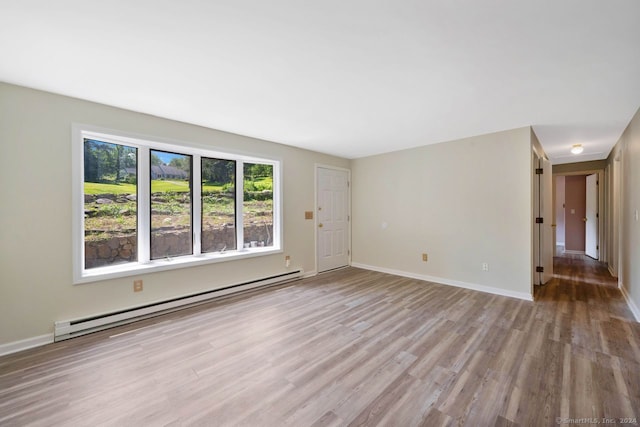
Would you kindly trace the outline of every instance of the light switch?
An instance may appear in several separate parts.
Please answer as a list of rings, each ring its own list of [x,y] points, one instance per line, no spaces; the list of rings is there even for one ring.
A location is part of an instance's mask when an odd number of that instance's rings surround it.
[[[571,214],[575,214],[575,209],[571,209]]]

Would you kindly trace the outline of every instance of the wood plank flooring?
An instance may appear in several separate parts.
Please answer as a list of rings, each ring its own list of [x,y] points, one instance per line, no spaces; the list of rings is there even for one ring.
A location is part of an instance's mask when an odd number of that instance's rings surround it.
[[[621,424],[620,418],[640,417],[640,325],[635,322],[614,282],[600,263],[576,256],[556,258],[557,278],[537,291],[535,303],[351,268],[284,285],[235,296],[160,317],[0,358],[0,426],[183,426],[332,426],[353,425],[428,426],[451,425],[490,426],[552,426],[558,418],[610,418]]]

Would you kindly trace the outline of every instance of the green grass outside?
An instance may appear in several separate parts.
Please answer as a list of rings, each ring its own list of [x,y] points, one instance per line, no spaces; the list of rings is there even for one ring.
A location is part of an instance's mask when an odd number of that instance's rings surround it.
[[[136,194],[136,185],[124,183],[114,184],[100,183],[84,182],[84,190],[85,194],[95,195],[96,194],[113,194],[117,195],[122,194]],[[189,187],[187,181],[175,181],[153,180],[152,183],[152,193],[161,192],[185,192],[189,191]],[[203,186],[202,191],[207,192],[214,192],[223,190],[221,185],[206,183]]]
[[[151,180],[151,193],[168,192],[187,192],[190,190],[188,181],[155,180]]]
[[[85,194],[136,194],[136,185],[132,184],[123,183],[117,184],[95,183],[89,182],[84,182],[84,190]]]
[[[202,191],[205,192],[217,192],[222,191],[223,187],[222,185],[213,184],[211,183],[203,183],[202,187]]]
[[[116,184],[100,183],[84,182],[84,193],[92,195],[97,194],[136,194],[136,184],[120,183]],[[189,186],[187,181],[157,180],[152,180],[151,185],[151,193],[164,192],[185,192],[189,191]],[[223,186],[210,183],[203,183],[202,192],[217,192],[222,190]],[[261,188],[272,188],[272,181],[271,177],[255,180],[255,184]]]

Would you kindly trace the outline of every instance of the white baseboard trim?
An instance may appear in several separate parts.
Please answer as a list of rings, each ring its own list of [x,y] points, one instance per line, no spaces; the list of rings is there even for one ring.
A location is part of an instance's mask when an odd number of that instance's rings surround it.
[[[609,265],[607,266],[609,273],[610,273],[612,277],[617,277],[617,276],[614,271],[611,265]]]
[[[528,301],[533,301],[532,295],[526,293],[511,291],[503,289],[465,282],[443,278],[402,271],[353,262],[351,265],[353,267],[395,275],[398,276],[411,278],[451,286],[473,290],[497,295],[516,298]]]
[[[572,254],[581,255],[585,255],[585,251],[569,250],[565,249],[564,252],[566,254]]]
[[[636,304],[633,301],[625,288],[621,282],[620,281],[618,285],[621,292],[622,294],[625,299],[628,306],[634,316],[636,321],[640,323],[640,310]]]
[[[304,278],[308,278],[316,276],[319,273],[315,270],[311,270],[313,271],[305,272],[304,273],[302,277],[304,280]]]
[[[48,344],[53,343],[54,341],[53,333],[49,333],[51,334],[47,334],[16,341],[3,344],[0,344],[0,356],[10,354],[36,347],[42,346]]]

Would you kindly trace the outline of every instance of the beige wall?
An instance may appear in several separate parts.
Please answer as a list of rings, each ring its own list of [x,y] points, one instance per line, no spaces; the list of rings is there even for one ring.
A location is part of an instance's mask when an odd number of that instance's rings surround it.
[[[348,167],[350,161],[312,152],[79,100],[0,83],[0,139],[2,146],[0,168],[0,344],[51,333],[54,321],[106,312],[201,291],[284,272],[284,255],[291,255],[292,268],[301,267],[308,272],[315,269],[314,230],[313,221],[304,221],[304,211],[314,209],[314,163]],[[142,275],[145,291],[134,294],[132,290],[133,277],[72,286],[71,235],[71,126],[74,122],[93,125],[128,132],[208,145],[256,155],[277,156],[283,161],[284,254],[261,257]]]
[[[352,164],[353,190],[353,260],[355,264],[458,284],[490,288],[524,297],[530,295],[532,271],[532,199],[531,140],[530,127],[518,129],[354,160]],[[422,252],[428,253],[429,262],[422,262]],[[481,271],[484,262],[489,263],[489,271]]]
[[[617,143],[609,156],[607,166],[612,178],[607,183],[612,205],[608,228],[612,234],[610,249],[606,252],[610,255],[610,262],[615,266],[614,271],[618,273],[619,283],[627,297],[631,302],[636,318],[640,322],[640,219],[637,219],[640,214],[640,109],[639,109]]]

